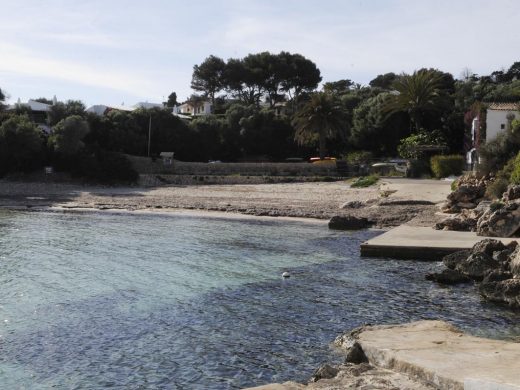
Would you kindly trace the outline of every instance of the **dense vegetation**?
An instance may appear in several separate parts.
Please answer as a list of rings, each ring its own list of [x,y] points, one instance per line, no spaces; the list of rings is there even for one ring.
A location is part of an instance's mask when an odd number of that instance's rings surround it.
[[[364,86],[347,79],[324,83],[320,92],[316,92],[321,79],[320,71],[312,61],[298,54],[263,52],[225,61],[213,55],[194,67],[191,86],[200,95],[193,95],[189,100],[207,99],[213,103],[213,114],[185,120],[171,114],[171,107],[178,104],[175,92],[169,95],[164,109],[140,109],[130,112],[113,110],[103,116],[86,113],[84,105],[78,101],[59,102],[53,105],[45,122],[54,129],[50,136],[41,133],[34,122],[33,114],[22,106],[14,110],[5,110],[5,93],[0,90],[0,175],[15,171],[26,171],[48,164],[95,180],[110,181],[119,175],[113,172],[101,177],[108,165],[119,167],[122,181],[131,181],[135,176],[121,154],[148,156],[149,123],[151,118],[151,136],[150,153],[153,157],[163,151],[174,151],[177,159],[188,161],[205,161],[212,160],[233,161],[284,160],[289,157],[336,156],[405,157],[429,161],[431,155],[425,154],[422,146],[433,146],[438,154],[460,154],[469,148],[469,130],[473,116],[484,109],[487,101],[520,101],[520,61],[508,68],[482,77],[467,71],[458,79],[438,69],[420,69],[411,74],[386,73],[378,76]],[[498,169],[520,151],[520,138],[513,125],[508,133],[485,147],[489,164]],[[52,103],[49,99],[39,98],[41,102]]]

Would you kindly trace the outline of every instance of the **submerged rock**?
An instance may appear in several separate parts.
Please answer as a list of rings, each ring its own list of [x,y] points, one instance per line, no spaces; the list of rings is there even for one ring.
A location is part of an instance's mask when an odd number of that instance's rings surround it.
[[[369,222],[367,218],[362,217],[348,216],[333,216],[328,224],[329,229],[342,230],[357,230],[366,228],[370,227],[371,223]]]
[[[445,284],[455,284],[474,280],[479,282],[479,292],[484,298],[493,302],[505,304],[515,308],[520,308],[520,247],[515,240],[505,246],[501,241],[494,239],[485,239],[475,244],[471,250],[459,251],[446,256],[442,260],[446,268],[443,272],[427,274],[425,279]]]
[[[458,264],[464,261],[468,258],[471,253],[471,250],[462,250],[450,254],[443,257],[442,261],[447,268],[454,270]]]
[[[516,278],[508,278],[510,279],[499,280],[497,281],[491,280],[483,282],[479,287],[479,291],[483,297],[493,302],[505,304],[514,308],[520,308],[520,279]]]
[[[499,267],[499,263],[486,253],[482,252],[475,252],[470,255],[466,260],[460,263],[456,266],[455,270],[460,272],[470,278],[478,281],[482,280],[487,273],[498,268]]]
[[[430,273],[425,276],[426,280],[430,280],[442,284],[451,285],[470,282],[470,279],[465,275],[458,271],[448,268],[439,273]]]

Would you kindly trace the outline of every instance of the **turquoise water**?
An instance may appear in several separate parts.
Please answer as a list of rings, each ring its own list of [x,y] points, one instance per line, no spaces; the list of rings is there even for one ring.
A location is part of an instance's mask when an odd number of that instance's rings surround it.
[[[233,220],[193,217],[94,213],[84,214],[0,211],[0,383],[2,388],[126,388],[170,388],[205,389],[236,388],[292,379],[306,381],[320,362],[340,359],[328,345],[338,333],[365,323],[391,323],[431,318],[448,320],[474,334],[500,338],[520,335],[520,314],[481,302],[473,286],[443,288],[424,280],[424,274],[441,265],[433,263],[358,258],[359,243],[379,233],[372,231],[349,233],[329,231],[323,224],[281,221]],[[279,276],[287,269],[294,276],[285,280]]]

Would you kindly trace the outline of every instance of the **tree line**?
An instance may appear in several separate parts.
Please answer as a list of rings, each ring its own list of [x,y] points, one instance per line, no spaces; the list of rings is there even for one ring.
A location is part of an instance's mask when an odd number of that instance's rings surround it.
[[[42,133],[34,123],[33,113],[21,106],[13,110],[5,111],[5,93],[0,90],[0,174],[18,170],[28,170],[51,163],[64,168],[77,167],[79,173],[88,171],[89,163],[100,169],[117,155],[126,154],[146,156],[148,152],[148,131],[151,117],[151,155],[156,156],[163,151],[174,151],[177,159],[188,161],[220,160],[225,161],[284,160],[289,157],[333,156],[340,157],[359,152],[368,153],[375,157],[394,157],[404,150],[402,141],[427,140],[445,145],[447,153],[460,153],[469,147],[471,119],[488,101],[520,101],[519,61],[507,69],[480,76],[467,70],[457,79],[450,74],[437,69],[423,68],[409,74],[388,73],[377,76],[366,85],[361,85],[346,78],[326,83],[317,91],[321,76],[315,64],[301,55],[284,52],[277,54],[264,52],[226,61],[212,55],[193,68],[192,87],[203,98],[213,100],[218,109],[212,116],[194,116],[190,122],[174,116],[169,108],[148,110],[140,109],[130,112],[114,110],[103,116],[86,113],[84,104],[78,101],[59,102],[52,105],[45,121],[55,130],[50,136]],[[169,95],[167,107],[177,104],[176,93]],[[278,102],[284,105],[284,111],[279,113],[273,106]],[[125,167],[122,158],[112,165]],[[39,98],[41,102],[52,103],[49,99]]]

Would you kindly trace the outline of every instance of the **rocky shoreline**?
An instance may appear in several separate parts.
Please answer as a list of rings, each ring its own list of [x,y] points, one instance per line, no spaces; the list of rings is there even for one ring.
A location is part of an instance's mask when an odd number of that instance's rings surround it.
[[[277,390],[358,389],[389,389],[412,390],[445,389],[520,389],[520,378],[517,374],[520,343],[509,341],[494,340],[470,336],[444,321],[418,321],[409,324],[376,326],[366,325],[338,336],[333,345],[345,355],[344,363],[336,365],[325,364],[318,368],[307,385],[290,382],[255,387],[254,390]]]

